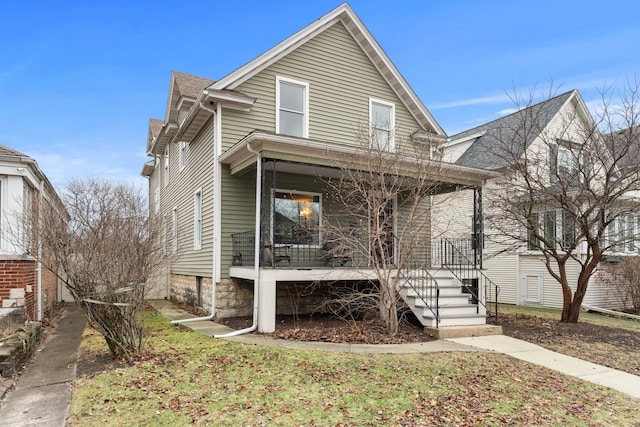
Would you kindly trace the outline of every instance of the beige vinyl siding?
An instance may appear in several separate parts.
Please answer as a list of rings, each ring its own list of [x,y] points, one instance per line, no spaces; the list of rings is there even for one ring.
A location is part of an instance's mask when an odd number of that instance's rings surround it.
[[[394,103],[398,137],[406,138],[420,127],[342,24],[339,22],[236,88],[246,95],[258,98],[250,113],[225,110],[223,114],[223,151],[255,129],[275,132],[275,95],[276,75],[309,83],[309,138],[344,143],[354,143],[354,134],[360,125],[368,123],[370,97]]]
[[[187,147],[186,160],[186,167],[180,171],[179,158],[180,142],[170,144],[170,178],[169,183],[164,189],[163,210],[171,219],[173,208],[177,206],[178,226],[178,252],[172,262],[171,273],[175,274],[208,277],[212,276],[213,243],[213,203],[214,199],[213,178],[213,120],[209,120],[203,127],[200,133]],[[201,249],[194,251],[194,195],[199,188],[202,192],[202,242]]]

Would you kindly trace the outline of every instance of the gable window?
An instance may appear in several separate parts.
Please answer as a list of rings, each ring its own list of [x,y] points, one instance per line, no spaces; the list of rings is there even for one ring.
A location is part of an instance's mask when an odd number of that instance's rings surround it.
[[[276,77],[276,133],[301,137],[308,137],[308,95],[309,87],[308,83],[282,77]]]
[[[321,194],[284,190],[276,190],[274,199],[273,216],[274,244],[318,245],[320,241]]]
[[[371,141],[372,147],[380,150],[391,151],[395,149],[394,143],[393,130],[395,122],[395,108],[394,104],[379,100],[369,99],[369,119],[371,130]]]
[[[180,170],[183,170],[186,165],[186,151],[187,143],[183,141],[182,140],[179,144],[179,162]]]
[[[202,191],[198,190],[194,195],[194,249],[198,250],[201,249],[202,243]]]

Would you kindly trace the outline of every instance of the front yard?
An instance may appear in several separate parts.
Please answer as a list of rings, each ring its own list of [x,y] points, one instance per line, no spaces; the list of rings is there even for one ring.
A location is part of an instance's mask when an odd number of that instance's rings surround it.
[[[68,426],[101,425],[286,425],[501,425],[637,425],[640,421],[638,400],[602,387],[583,382],[549,370],[494,353],[438,353],[415,355],[363,355],[297,351],[286,349],[245,345],[213,339],[169,324],[166,319],[154,312],[149,312],[146,354],[133,366],[114,364],[105,372],[86,371],[87,360],[104,360],[108,353],[101,337],[90,331],[83,340],[78,379],[75,384]]]

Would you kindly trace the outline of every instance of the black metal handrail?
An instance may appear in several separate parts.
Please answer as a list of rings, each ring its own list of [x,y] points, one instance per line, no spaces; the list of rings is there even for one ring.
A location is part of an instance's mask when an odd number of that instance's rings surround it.
[[[417,265],[411,263],[407,263],[400,273],[405,285],[411,288],[436,318],[436,327],[438,327],[440,320],[439,300],[440,294],[439,286],[437,281],[423,264]]]
[[[486,276],[475,262],[471,261],[470,256],[474,251],[471,239],[462,239],[458,240],[442,239],[440,243],[440,247],[439,260],[442,266],[451,272],[462,284],[463,288],[463,292],[470,294],[473,302],[484,307],[488,315],[494,317],[495,323],[498,321],[498,300],[499,286]],[[493,302],[494,311],[493,314],[489,306],[489,302]],[[479,292],[483,290],[483,295]]]

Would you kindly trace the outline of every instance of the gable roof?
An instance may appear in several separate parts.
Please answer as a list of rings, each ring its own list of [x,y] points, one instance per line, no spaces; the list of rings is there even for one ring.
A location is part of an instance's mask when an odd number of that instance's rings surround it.
[[[165,117],[165,123],[177,123],[178,114],[182,102],[187,101],[190,107],[202,91],[214,82],[213,80],[173,70],[171,74],[171,79],[167,107]]]
[[[442,136],[446,136],[446,134],[374,38],[347,3],[344,3],[259,56],[211,85],[209,89],[219,90],[234,89],[244,82],[338,22],[342,23],[372,62],[399,98],[406,106],[416,120],[424,129]]]
[[[530,123],[531,129],[541,132],[566,104],[573,98],[577,98],[582,105],[581,109],[586,110],[578,91],[574,89],[565,93],[515,112],[506,116],[454,135],[450,137],[450,144],[469,139],[473,139],[471,146],[456,160],[456,164],[486,169],[493,169],[505,166],[505,160],[495,152],[495,145],[499,140],[503,143],[513,142],[513,152],[521,151],[523,146],[529,147],[539,134],[535,132],[528,132],[523,136],[521,135],[523,120],[534,120],[536,123]],[[523,137],[528,139],[522,142]]]
[[[13,149],[3,145],[0,145],[0,156],[12,157],[19,158],[26,158],[30,157],[25,154]]]

